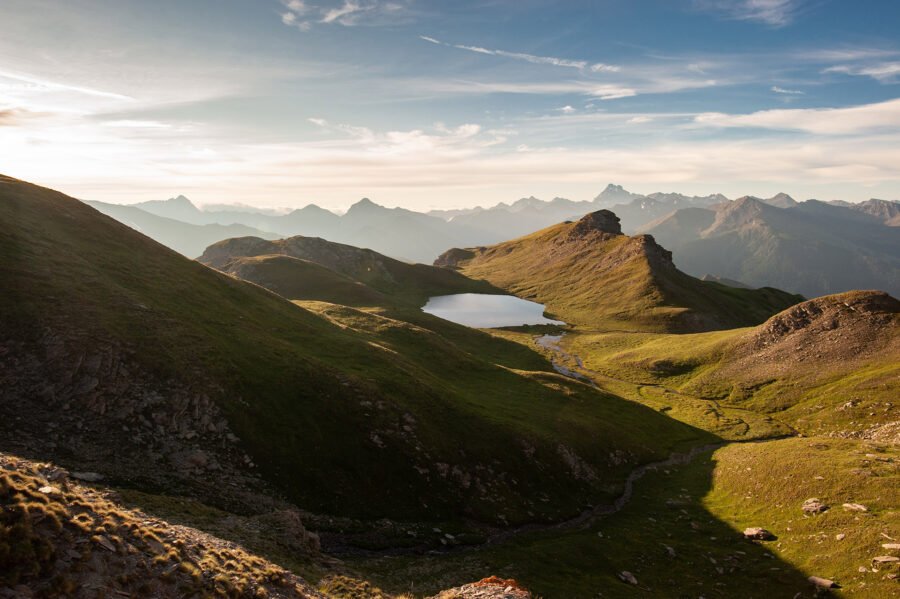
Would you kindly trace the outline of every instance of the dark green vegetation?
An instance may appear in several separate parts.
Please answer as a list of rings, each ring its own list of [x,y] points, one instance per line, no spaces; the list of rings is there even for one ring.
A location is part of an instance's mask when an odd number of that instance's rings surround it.
[[[550,313],[569,323],[593,329],[644,331],[699,331],[757,324],[774,313],[803,299],[774,289],[747,290],[699,280],[678,271],[673,264],[671,254],[648,236],[629,237],[621,234],[617,217],[606,210],[588,215],[576,223],[563,223],[518,239],[487,247],[449,251],[435,263],[454,268],[472,278],[482,279],[522,297],[546,304]]]
[[[815,201],[777,205],[750,196],[708,208],[697,207],[682,209],[645,226],[641,231],[651,234],[663,245],[674,252],[676,264],[686,272],[699,276],[707,274],[730,278],[753,286],[768,285],[804,294],[810,297],[856,289],[880,289],[896,295],[900,294],[900,230],[897,226],[900,204],[877,200],[845,206]]]
[[[387,516],[401,520],[434,520],[467,517],[496,523],[559,519],[617,494],[628,471],[637,464],[663,457],[670,451],[710,437],[641,406],[548,372],[549,365],[521,347],[507,353],[509,342],[444,323],[448,337],[409,323],[341,308],[331,321],[266,291],[187,260],[69,197],[5,177],[0,185],[0,215],[5,233],[0,242],[2,339],[20,343],[37,358],[4,365],[21,383],[3,388],[4,427],[11,436],[32,425],[29,421],[13,424],[22,411],[57,406],[91,414],[110,437],[62,432],[58,454],[73,460],[86,451],[65,448],[90,439],[112,465],[130,458],[144,460],[131,477],[136,479],[158,470],[165,481],[172,466],[157,457],[167,446],[148,448],[138,442],[143,435],[108,433],[154,420],[175,388],[185,388],[190,398],[205,396],[221,411],[260,476],[305,509],[362,518]],[[216,460],[188,456],[199,472],[181,477],[213,480],[210,462],[230,465],[232,455],[213,420],[204,428],[178,432],[178,439],[196,442]],[[85,380],[81,369],[64,382],[40,362],[44,340],[53,335],[63,340],[51,349],[61,359],[101,363]],[[127,368],[130,379],[149,373],[141,387],[112,388],[104,365],[111,360]],[[44,387],[22,387],[34,374]],[[217,485],[213,500],[227,492],[228,486]],[[46,424],[33,417],[36,437]],[[201,410],[199,399],[186,414]],[[46,398],[30,406],[28,398]],[[137,409],[152,399],[153,407]]]
[[[393,259],[373,251],[310,237],[297,236],[282,240],[268,241],[254,237],[231,239],[211,245],[198,260],[207,265],[263,286],[289,299],[319,300],[355,306],[403,306],[417,308],[425,303],[430,296],[460,293],[503,293],[484,281],[475,281],[455,272],[423,264],[410,264]]]

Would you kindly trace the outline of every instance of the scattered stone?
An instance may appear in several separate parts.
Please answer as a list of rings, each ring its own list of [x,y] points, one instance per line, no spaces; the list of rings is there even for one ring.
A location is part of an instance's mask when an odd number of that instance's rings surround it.
[[[94,540],[102,547],[107,550],[111,552],[116,552],[116,548],[110,540],[106,537],[102,535],[97,535]]]
[[[819,588],[829,589],[834,588],[839,588],[839,585],[835,582],[831,580],[816,576],[811,576],[807,579],[810,583]]]
[[[882,547],[886,549],[893,550],[900,550],[900,543],[884,543],[886,544],[882,544]]]
[[[892,556],[877,556],[872,559],[872,565],[873,567],[890,565],[900,563],[900,557]]]
[[[618,574],[618,577],[624,582],[634,585],[638,585],[638,582],[634,575],[628,571],[623,571]]]
[[[846,537],[845,533],[840,533],[836,535],[835,534],[835,539],[839,541],[841,541]]]
[[[846,510],[849,511],[867,512],[868,508],[864,505],[856,503],[844,503],[842,507]]]
[[[104,479],[104,475],[94,472],[71,472],[70,476],[75,479],[86,482],[98,482]]]
[[[53,486],[47,485],[39,488],[38,491],[46,495],[55,495],[60,494],[60,490]]]
[[[759,540],[774,540],[775,536],[769,531],[765,529],[758,527],[748,527],[743,532],[744,537],[748,539]]]
[[[802,506],[802,511],[806,514],[817,514],[822,513],[828,510],[830,506],[826,505],[819,498],[810,498],[805,500]]]
[[[670,546],[666,545],[664,545],[667,554],[670,558],[674,558],[676,557],[676,553],[674,549]]]

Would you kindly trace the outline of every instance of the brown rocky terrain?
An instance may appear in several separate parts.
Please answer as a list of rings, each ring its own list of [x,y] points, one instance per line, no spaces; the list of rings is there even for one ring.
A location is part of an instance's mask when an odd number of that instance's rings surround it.
[[[758,368],[789,370],[814,360],[820,367],[827,364],[852,362],[885,353],[900,353],[900,301],[884,292],[876,291],[857,291],[821,297],[798,304],[776,315],[741,338],[733,352],[744,357],[733,365],[738,369],[751,368],[750,361]]]
[[[157,597],[161,598],[195,596],[295,598],[324,598],[303,580],[289,571],[251,553],[239,545],[184,526],[173,525],[139,511],[123,507],[114,494],[80,483],[76,477],[92,478],[83,474],[72,473],[51,464],[26,460],[0,453],[0,525],[4,534],[0,535],[0,597],[16,598],[47,597],[99,598],[104,597]]]

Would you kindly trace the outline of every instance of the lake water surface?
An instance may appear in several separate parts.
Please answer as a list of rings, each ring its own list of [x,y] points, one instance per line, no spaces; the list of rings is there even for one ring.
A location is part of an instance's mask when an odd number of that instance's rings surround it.
[[[560,321],[549,319],[543,316],[544,308],[542,304],[521,299],[514,296],[467,293],[432,297],[422,309],[425,312],[456,323],[476,328],[490,328],[527,325],[548,324],[565,325]]]

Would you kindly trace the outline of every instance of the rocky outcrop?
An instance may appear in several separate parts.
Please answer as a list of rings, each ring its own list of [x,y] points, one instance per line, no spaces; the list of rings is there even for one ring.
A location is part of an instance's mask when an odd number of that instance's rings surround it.
[[[612,212],[606,209],[590,213],[581,218],[570,231],[569,238],[583,238],[599,234],[602,240],[608,237],[622,235],[622,231],[619,218]]]
[[[531,599],[532,595],[528,590],[520,586],[518,582],[512,579],[503,579],[496,576],[491,576],[477,582],[446,590],[429,599]]]
[[[455,270],[459,268],[459,264],[474,257],[476,252],[468,249],[453,248],[441,254],[434,262],[434,266],[451,269]]]

